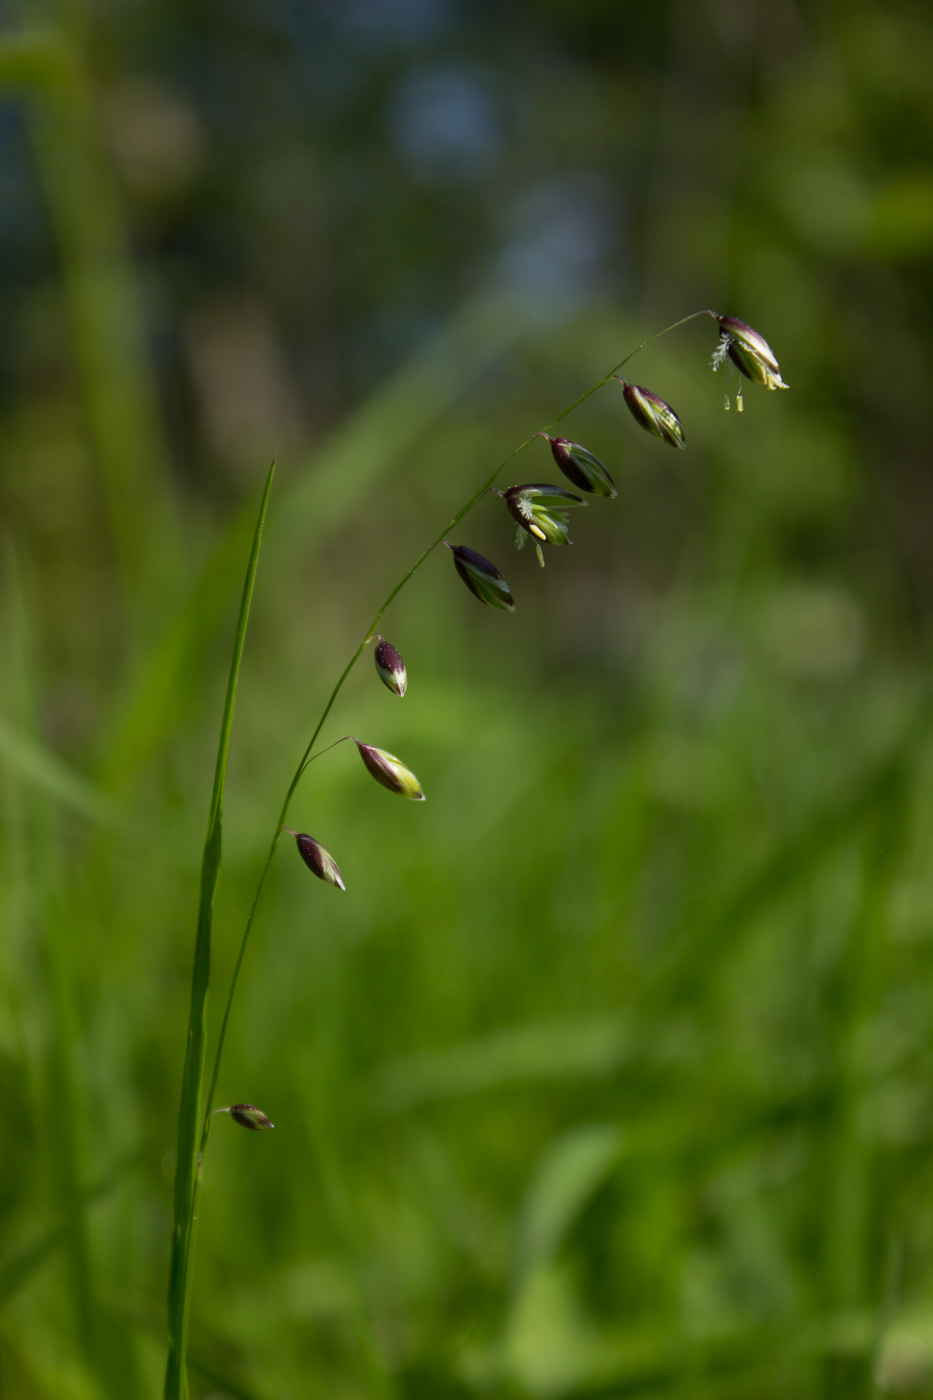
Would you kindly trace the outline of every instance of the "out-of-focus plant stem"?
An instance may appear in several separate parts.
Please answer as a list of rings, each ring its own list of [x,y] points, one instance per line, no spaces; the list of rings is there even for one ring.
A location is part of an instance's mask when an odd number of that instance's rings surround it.
[[[57,0],[49,12],[33,6],[30,17],[42,22],[0,37],[0,87],[23,95],[45,196],[58,243],[91,444],[100,471],[126,610],[134,622],[125,635],[141,642],[172,597],[171,545],[174,539],[167,455],[148,357],[141,300],[121,204],[101,136],[77,8],[64,0]],[[48,995],[50,1020],[47,1118],[53,1139],[54,1195],[68,1222],[63,1232],[80,1349],[100,1395],[126,1394],[131,1384],[105,1334],[91,1276],[80,1168],[81,1097],[75,1076],[75,1047],[79,1039],[74,1000],[74,903],[65,864],[55,857],[60,834],[45,802],[32,804],[44,813],[34,844],[35,918],[43,933],[43,973]],[[102,820],[112,820],[116,807],[47,751],[26,725],[0,735],[3,748],[38,783],[71,805]]]
[[[138,622],[143,606],[162,609],[170,602],[178,576],[169,552],[178,535],[174,528],[167,452],[147,349],[144,312],[119,194],[104,146],[82,36],[72,5],[56,3],[54,24],[13,34],[0,41],[0,85],[26,94],[35,154],[58,243],[91,436],[104,487],[114,547],[128,602]]]

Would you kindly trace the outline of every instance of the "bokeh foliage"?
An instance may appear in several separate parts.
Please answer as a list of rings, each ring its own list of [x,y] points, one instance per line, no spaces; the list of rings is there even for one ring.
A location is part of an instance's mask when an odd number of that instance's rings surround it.
[[[199,1396],[469,1397],[848,1397],[933,1392],[933,959],[930,466],[933,29],[923,4],[588,0],[348,0],[338,3],[63,0],[8,9],[0,45],[0,497],[2,504],[0,1111],[0,1393],[5,1397],[155,1397],[160,1389],[172,1163],[201,843],[236,600],[268,456],[280,464],[235,717],[214,982],[222,989],[284,787],[323,701],[378,600],[491,465],[649,333],[701,305],[747,318],[776,347],[791,393],[745,392],[745,413],[724,413],[710,322],[697,321],[645,351],[632,375],[672,400],[688,430],[683,455],[639,433],[611,384],[569,420],[568,431],[604,458],[621,492],[573,519],[574,544],[539,569],[498,501],[480,507],[458,536],[498,562],[519,602],[515,618],[479,608],[440,552],[393,607],[383,630],[406,656],[411,688],[400,704],[362,664],[324,737],[354,733],[410,762],[429,801],[403,805],[373,785],[346,744],[309,771],[294,815],[341,863],[347,895],[318,884],[287,847],[278,857],[233,1018],[219,1101],[259,1103],[276,1131],[249,1136],[218,1119],[203,1189],[193,1328],[193,1381]],[[521,481],[554,475],[540,442],[521,459]]]

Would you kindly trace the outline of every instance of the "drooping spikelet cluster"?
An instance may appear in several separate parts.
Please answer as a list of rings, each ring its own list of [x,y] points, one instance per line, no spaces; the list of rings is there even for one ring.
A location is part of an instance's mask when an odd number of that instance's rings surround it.
[[[569,545],[569,510],[589,503],[562,487],[544,483],[527,483],[498,492],[517,524],[517,547],[522,548],[529,538],[534,542],[539,562],[544,567],[543,544]],[[720,339],[711,361],[714,371],[727,363],[748,378],[770,389],[789,387],[782,381],[776,358],[764,338],[745,322],[709,311],[720,327]],[[591,495],[609,498],[617,497],[615,482],[601,461],[585,447],[566,438],[553,436],[543,431],[537,435],[548,440],[556,466],[577,489]],[[631,383],[617,375],[611,375],[622,387],[625,404],[640,427],[669,445],[684,450],[686,438],[682,422],[671,406],[654,391]],[[456,569],[469,589],[483,603],[514,612],[514,600],[505,579],[491,562],[466,546],[447,546],[452,549]],[[737,407],[743,408],[739,390]]]
[[[545,562],[542,545],[569,545],[569,511],[589,504],[582,496],[552,483],[524,483],[497,492],[517,526],[518,547],[532,539],[542,568]],[[765,339],[744,321],[708,311],[719,327],[720,337],[710,362],[714,372],[723,369],[772,390],[785,387],[776,358]],[[585,495],[610,499],[618,495],[615,483],[603,463],[586,448],[570,439],[543,431],[536,435],[547,440],[555,464],[572,485]],[[687,445],[683,426],[673,407],[653,391],[612,374],[622,388],[625,403],[639,426],[665,443],[681,450]],[[473,596],[489,607],[515,612],[515,604],[509,585],[494,564],[469,546],[449,544],[456,571]],[[383,787],[410,800],[423,801],[425,797],[418,779],[402,761],[387,751],[345,735],[355,743],[366,770]],[[345,887],[338,865],[319,841],[308,834],[281,828],[295,838],[298,855],[315,876],[342,892]],[[408,683],[406,666],[400,652],[377,632],[366,639],[375,641],[374,658],[378,678],[398,699],[405,696]],[[213,1111],[227,1114],[239,1125],[255,1132],[273,1127],[271,1120],[255,1105],[243,1103]],[[740,388],[736,396],[738,411],[743,407]]]
[[[541,566],[545,563],[542,545],[569,545],[569,511],[589,504],[579,495],[552,483],[524,483],[497,491],[517,526],[517,547],[532,540]],[[744,321],[708,312],[719,325],[720,339],[710,362],[714,371],[725,367],[768,389],[785,388],[775,356],[764,338]],[[556,466],[578,491],[610,500],[618,495],[614,480],[600,460],[586,448],[570,439],[543,431],[536,435],[547,440]],[[469,546],[444,542],[451,551],[456,572],[475,598],[489,607],[515,612],[515,603],[508,583],[494,564]],[[622,388],[625,404],[640,427],[673,448],[686,448],[684,426],[673,408],[655,392],[612,374]],[[417,778],[400,760],[388,752],[354,739],[369,775],[390,791],[415,801],[425,800]],[[305,833],[288,832],[295,837],[300,858],[317,877],[341,890],[345,888],[336,862],[316,839]],[[374,657],[378,677],[399,699],[405,695],[408,681],[405,664],[398,650],[377,633]],[[736,403],[741,412],[741,390]]]

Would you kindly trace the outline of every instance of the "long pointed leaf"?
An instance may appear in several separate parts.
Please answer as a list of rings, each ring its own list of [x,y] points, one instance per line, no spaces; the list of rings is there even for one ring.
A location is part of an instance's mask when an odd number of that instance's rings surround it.
[[[260,507],[242,595],[220,731],[211,802],[203,856],[187,1038],[178,1126],[168,1309],[168,1355],[164,1390],[165,1400],[187,1400],[188,1391],[185,1367],[191,1261],[198,1180],[198,1149],[206,1040],[206,1005],[210,979],[213,900],[221,863],[223,798],[237,684],[260,549],[261,539],[274,473],[274,463],[270,469]]]

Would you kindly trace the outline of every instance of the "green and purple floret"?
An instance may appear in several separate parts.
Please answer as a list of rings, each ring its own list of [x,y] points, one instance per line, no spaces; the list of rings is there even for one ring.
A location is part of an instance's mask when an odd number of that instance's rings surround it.
[[[515,603],[507,583],[496,567],[482,555],[466,546],[453,546],[445,541],[453,556],[455,568],[468,589],[482,602],[492,607],[515,612]]]
[[[647,431],[673,446],[679,448],[685,448],[685,435],[681,421],[669,404],[652,391],[642,386],[636,386],[618,376],[613,376],[622,386],[626,403],[638,423]]]
[[[404,697],[407,687],[407,673],[404,661],[398,650],[378,634],[378,641],[374,653],[374,659],[377,672],[384,685],[400,698]]]
[[[544,559],[540,547],[542,543],[557,545],[570,545],[568,509],[588,504],[579,497],[561,487],[545,483],[513,486],[502,494],[510,513],[519,526],[518,545],[520,549],[528,537],[534,538],[540,564],[544,567]]]
[[[255,1105],[243,1103],[226,1107],[215,1109],[212,1114],[226,1113],[240,1126],[251,1131],[261,1131],[274,1128],[273,1122]]]
[[[283,828],[287,833],[295,837],[297,849],[306,866],[319,878],[344,892],[345,888],[338,866],[332,857],[318,841],[306,833],[297,833],[287,828]]]
[[[770,390],[789,388],[782,378],[776,357],[764,337],[752,327],[737,318],[728,316],[716,316],[720,329],[720,340],[712,360],[713,368],[718,369],[727,356],[744,376]]]
[[[354,739],[365,767],[376,781],[393,793],[403,796],[411,800],[424,801],[424,794],[420,784],[414,774],[397,758],[388,752]]]
[[[563,437],[554,437],[544,434],[550,446],[555,463],[564,474],[579,490],[609,498],[618,496],[615,483],[601,461],[584,447]]]
[[[507,507],[519,526],[538,541],[558,545],[569,545],[569,521],[566,511],[571,508],[588,504],[579,497],[561,487],[545,483],[515,485],[503,493]]]

